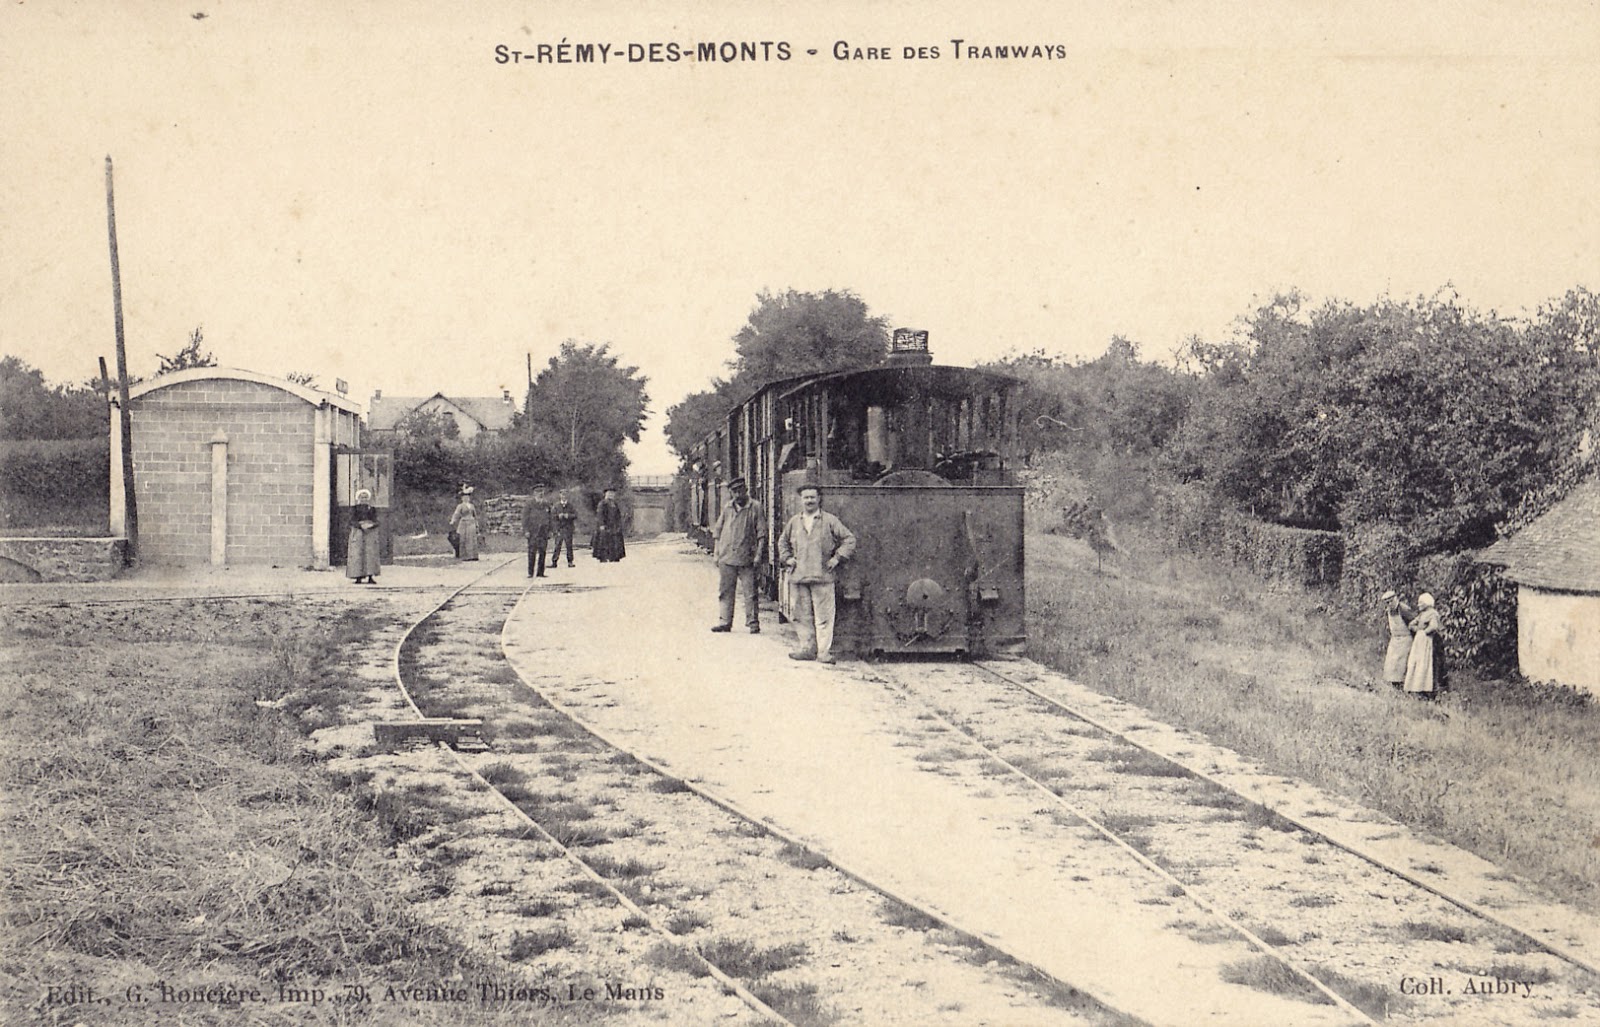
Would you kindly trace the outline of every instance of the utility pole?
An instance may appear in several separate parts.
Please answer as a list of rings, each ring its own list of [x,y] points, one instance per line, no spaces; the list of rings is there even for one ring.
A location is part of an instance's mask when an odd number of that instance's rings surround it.
[[[532,368],[532,359],[531,350],[527,354],[527,391],[525,392],[524,411],[531,435],[533,431],[531,412],[531,397],[534,379]]]
[[[126,561],[131,564],[138,560],[138,527],[134,478],[129,383],[125,345],[119,262],[115,224],[112,158],[108,155],[106,159],[106,185],[111,272],[112,276],[116,350],[119,379],[118,383],[120,412],[122,471],[125,511]]]

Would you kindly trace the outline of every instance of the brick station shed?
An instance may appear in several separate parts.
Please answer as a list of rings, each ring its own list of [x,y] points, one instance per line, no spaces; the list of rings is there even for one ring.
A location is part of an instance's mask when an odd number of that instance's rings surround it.
[[[133,387],[129,394],[140,561],[157,564],[262,565],[327,568],[334,525],[333,453],[336,447],[358,447],[362,428],[359,406],[344,397],[250,371],[205,366],[160,376]],[[126,514],[121,485],[121,418],[111,417],[111,525],[113,534],[125,534]]]

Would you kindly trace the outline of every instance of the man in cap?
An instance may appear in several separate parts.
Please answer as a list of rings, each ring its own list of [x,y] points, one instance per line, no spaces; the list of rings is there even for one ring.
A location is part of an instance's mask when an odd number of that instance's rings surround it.
[[[528,577],[545,577],[546,549],[552,525],[552,512],[547,496],[548,484],[540,483],[535,485],[533,493],[525,503],[523,510],[523,524],[528,546]]]
[[[751,633],[760,633],[759,607],[755,589],[756,569],[764,556],[766,539],[764,513],[760,505],[752,502],[744,478],[737,477],[726,483],[732,499],[723,508],[712,528],[714,543],[714,560],[719,572],[719,622],[710,629],[714,632],[731,632],[736,591],[742,596],[746,625]]]

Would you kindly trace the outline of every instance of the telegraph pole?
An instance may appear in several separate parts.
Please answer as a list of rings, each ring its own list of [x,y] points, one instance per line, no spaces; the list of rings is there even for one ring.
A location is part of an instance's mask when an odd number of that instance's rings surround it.
[[[129,564],[136,562],[138,550],[138,527],[134,478],[129,383],[125,345],[119,262],[115,224],[112,158],[108,155],[106,159],[106,185],[110,258],[113,292],[116,351],[119,378],[118,383],[120,410],[122,482],[125,514],[126,559]]]

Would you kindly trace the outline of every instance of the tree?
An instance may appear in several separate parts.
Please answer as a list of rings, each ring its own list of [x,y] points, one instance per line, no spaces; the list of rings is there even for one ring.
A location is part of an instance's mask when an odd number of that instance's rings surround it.
[[[830,290],[820,293],[802,293],[791,289],[781,294],[761,293],[745,324],[734,337],[737,356],[732,363],[734,382],[750,392],[773,380],[809,373],[874,366],[886,357],[889,336],[886,318],[869,316],[866,304],[852,292]]]
[[[1182,423],[1194,385],[1194,375],[1139,360],[1139,345],[1119,335],[1112,338],[1105,353],[1096,360],[1071,362],[1038,350],[984,365],[983,369],[1018,377],[1025,382],[1020,401],[1021,438],[1025,452],[1050,451],[1101,452],[1143,457],[1152,455],[1164,447]]]
[[[732,410],[737,401],[773,381],[799,375],[874,366],[885,360],[889,336],[886,318],[869,316],[867,304],[849,290],[804,293],[791,289],[779,294],[761,292],[744,326],[734,336],[735,358],[727,364],[733,372],[729,380],[716,380],[711,389],[692,394],[669,409],[665,435],[682,459]]]
[[[190,333],[188,343],[172,357],[158,354],[160,365],[156,373],[159,376],[191,368],[216,366],[216,360],[212,353],[202,349],[203,341],[203,328],[199,326]]]
[[[401,437],[416,440],[432,439],[446,441],[453,441],[460,438],[459,426],[454,417],[449,411],[413,409],[397,420],[394,431]]]
[[[1527,325],[1469,309],[1452,292],[1406,302],[1384,299],[1363,307],[1334,300],[1307,314],[1297,293],[1276,297],[1244,321],[1232,345],[1212,348],[1203,385],[1173,449],[1173,464],[1209,483],[1216,491],[1274,520],[1335,529],[1382,522],[1402,526],[1417,553],[1453,551],[1492,542],[1495,526],[1527,493],[1553,478],[1562,455],[1573,451],[1600,387],[1593,340],[1594,298],[1580,289]]]
[[[568,339],[535,380],[529,394],[529,422],[534,438],[542,445],[564,477],[599,485],[616,480],[624,471],[628,462],[622,452],[623,441],[639,441],[649,400],[645,390],[648,380],[639,374],[637,367],[621,366],[606,344],[583,343]]]
[[[67,385],[52,386],[46,383],[42,372],[14,356],[0,357],[0,439],[70,439],[103,437],[108,433],[105,399],[91,388]]]
[[[665,433],[668,442],[681,458],[687,459],[696,446],[720,426],[737,401],[731,382],[719,379],[714,381],[711,390],[691,394],[682,401],[668,409]]]

